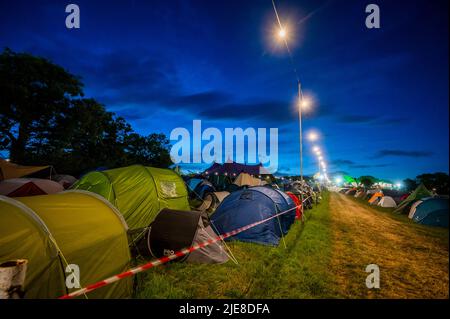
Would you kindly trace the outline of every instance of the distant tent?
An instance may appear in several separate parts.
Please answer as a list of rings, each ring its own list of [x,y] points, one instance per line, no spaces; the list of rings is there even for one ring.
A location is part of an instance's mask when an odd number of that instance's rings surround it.
[[[352,177],[348,175],[344,175],[343,177],[344,181],[344,183],[348,185],[357,186],[357,180]]]
[[[421,183],[416,189],[415,191],[411,193],[408,197],[399,204],[397,208],[394,212],[405,213],[406,215],[409,211],[414,202],[423,198],[432,196],[431,192],[425,187],[423,183]]]
[[[223,192],[213,192],[207,193],[204,197],[200,206],[195,208],[198,210],[203,211],[208,211],[208,213],[211,213],[215,211],[215,210],[220,204],[230,193],[226,191],[221,191]]]
[[[188,190],[191,199],[195,198],[196,199],[203,199],[207,193],[214,192],[216,191],[212,183],[205,179],[196,178],[192,178],[187,181]]]
[[[53,180],[57,182],[61,185],[66,189],[70,187],[77,182],[77,180],[74,176],[61,174],[57,174],[59,175],[54,175],[50,178]]]
[[[425,198],[417,202],[418,204],[415,203],[411,209],[411,217],[415,222],[426,225],[435,226],[448,227],[449,223],[449,202],[448,198]]]
[[[156,217],[148,231],[138,245],[139,253],[144,256],[151,256],[157,258],[171,255],[182,249],[190,247],[194,245],[203,243],[218,236],[211,227],[208,222],[208,218],[204,213],[197,211],[178,211],[167,209],[163,209]],[[186,255],[179,260],[194,263],[223,263],[228,260],[228,256],[221,242],[217,242],[201,248]]]
[[[366,195],[364,191],[362,190],[360,190],[356,192],[354,196],[356,198],[362,198]]]
[[[379,201],[377,205],[383,207],[392,208],[397,207],[397,205],[395,201],[392,197],[388,196],[383,196]]]
[[[261,186],[262,184],[262,180],[257,178],[255,178],[246,173],[240,173],[233,183],[234,184],[238,186]]]
[[[372,205],[376,205],[383,196],[383,193],[378,191],[379,192],[374,193],[371,198],[370,198],[368,202]]]
[[[179,210],[190,210],[187,195],[186,187],[181,177],[171,170],[149,167],[138,165],[135,165],[98,172],[92,172],[85,175],[72,187],[75,189],[81,189],[90,191],[101,195],[118,208],[123,215],[131,230],[146,227],[152,222],[155,217],[163,208],[167,208]]]
[[[230,161],[223,164],[215,163],[212,166],[205,170],[204,174],[209,175],[225,175],[237,177],[242,172],[252,175],[269,175],[271,174],[267,169],[262,166],[262,164],[252,165],[243,164]]]
[[[11,197],[19,197],[41,195],[58,193],[64,190],[63,186],[56,182],[51,180],[32,178],[15,178],[11,179],[0,181],[0,195],[3,195]]]
[[[81,273],[80,280],[81,287],[94,283],[118,273],[125,271],[130,265],[130,252],[128,247],[127,226],[119,212],[111,204],[101,197],[93,193],[73,191],[41,196],[14,198],[0,196],[0,262],[21,259],[28,260],[25,284],[24,289],[26,298],[57,298],[75,289],[66,289],[66,264],[73,264],[78,265]],[[132,278],[126,278],[122,280],[89,293],[88,298],[130,298],[132,293]]]
[[[0,181],[3,180],[14,178],[18,178],[26,176],[46,169],[50,168],[50,166],[26,166],[15,164],[5,160],[1,159],[0,160]]]
[[[283,211],[292,210],[287,213],[271,219],[263,224],[256,226],[236,235],[231,238],[243,241],[269,245],[278,245],[279,241],[288,231],[295,219],[296,214],[295,209],[295,205],[291,198],[286,194],[280,191],[265,187],[253,187],[244,190],[240,190],[233,193],[226,197],[211,217],[211,221],[217,231],[222,234],[239,228],[271,217]]]

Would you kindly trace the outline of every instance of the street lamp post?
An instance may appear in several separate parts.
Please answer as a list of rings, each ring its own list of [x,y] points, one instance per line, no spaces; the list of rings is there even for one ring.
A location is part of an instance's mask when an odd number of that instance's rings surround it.
[[[299,107],[298,105],[299,112],[298,110],[299,118],[299,133],[300,153],[300,177],[302,183],[303,181],[303,143],[302,124],[302,108],[303,98],[301,88],[301,84],[299,80],[298,83],[298,91]]]

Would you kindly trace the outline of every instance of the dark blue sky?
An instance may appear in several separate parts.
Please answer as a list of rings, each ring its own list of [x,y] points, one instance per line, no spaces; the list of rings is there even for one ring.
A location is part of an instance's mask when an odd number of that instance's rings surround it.
[[[138,133],[163,132],[169,135],[172,129],[179,126],[191,129],[193,119],[201,119],[204,127],[279,127],[279,172],[290,174],[298,174],[298,121],[293,104],[296,94],[296,83],[288,55],[271,40],[276,21],[270,0],[184,1],[71,1],[81,8],[81,30],[65,29],[65,6],[71,2],[57,1],[16,1],[0,2],[0,46],[46,57],[84,79],[86,95],[95,97],[109,109],[126,118]],[[426,172],[448,171],[448,68],[448,1],[317,1],[287,1],[277,0],[281,21],[288,24],[292,34],[291,47],[304,89],[315,97],[315,108],[304,120],[304,130],[316,129],[321,132],[321,144],[331,171],[344,171],[356,176],[371,174],[378,177],[396,180]],[[381,11],[381,29],[366,29],[365,24],[365,6],[370,3],[379,4]],[[309,144],[305,143],[305,173],[314,173],[317,166]]]

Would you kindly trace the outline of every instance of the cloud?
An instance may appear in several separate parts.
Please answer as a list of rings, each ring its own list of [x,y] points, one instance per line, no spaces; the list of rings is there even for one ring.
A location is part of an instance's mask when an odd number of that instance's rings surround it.
[[[345,115],[337,116],[336,119],[338,122],[346,124],[363,124],[368,125],[366,124],[377,125],[387,125],[400,124],[405,123],[409,121],[409,119],[402,117],[382,117],[375,115],[358,115],[354,114],[352,115]]]
[[[341,165],[345,165],[349,166],[355,164],[353,161],[344,159],[337,159],[332,161],[333,165],[337,165],[337,166]]]
[[[407,157],[416,158],[427,157],[433,155],[433,152],[427,151],[416,151],[396,150],[381,150],[371,157],[373,159],[386,157],[390,156],[399,157]]]
[[[389,164],[373,164],[375,165],[367,164],[356,164],[351,166],[353,168],[378,168],[387,167],[391,165]]]
[[[243,120],[254,119],[264,120],[268,122],[288,122],[292,121],[292,116],[289,103],[281,100],[267,101],[261,101],[255,100],[254,102],[240,103],[239,102],[222,105],[216,108],[207,108],[200,111],[199,115],[210,119]]]
[[[333,160],[332,163],[335,166],[345,166],[351,168],[376,168],[387,167],[391,165],[389,164],[360,164],[353,162],[355,161],[344,159],[336,159],[338,160]]]
[[[344,123],[365,123],[372,122],[376,120],[376,117],[367,115],[345,115],[341,116],[338,116],[337,119],[339,122]]]

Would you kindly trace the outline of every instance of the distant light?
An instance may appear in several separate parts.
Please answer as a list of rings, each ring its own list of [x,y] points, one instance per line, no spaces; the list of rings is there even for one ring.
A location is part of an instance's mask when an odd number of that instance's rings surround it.
[[[342,181],[342,178],[338,177],[336,178],[335,179],[336,184],[338,184],[338,185],[342,183],[343,179]]]
[[[313,147],[313,151],[316,153],[320,153],[320,149],[317,145]]]
[[[286,36],[286,31],[284,29],[280,29],[279,34],[279,35],[281,38],[285,38]]]
[[[317,132],[313,131],[312,131],[308,133],[307,138],[309,141],[313,142],[318,140],[319,136],[319,134]]]
[[[318,157],[319,161],[321,161],[322,163],[323,157],[324,156],[319,155]]]

